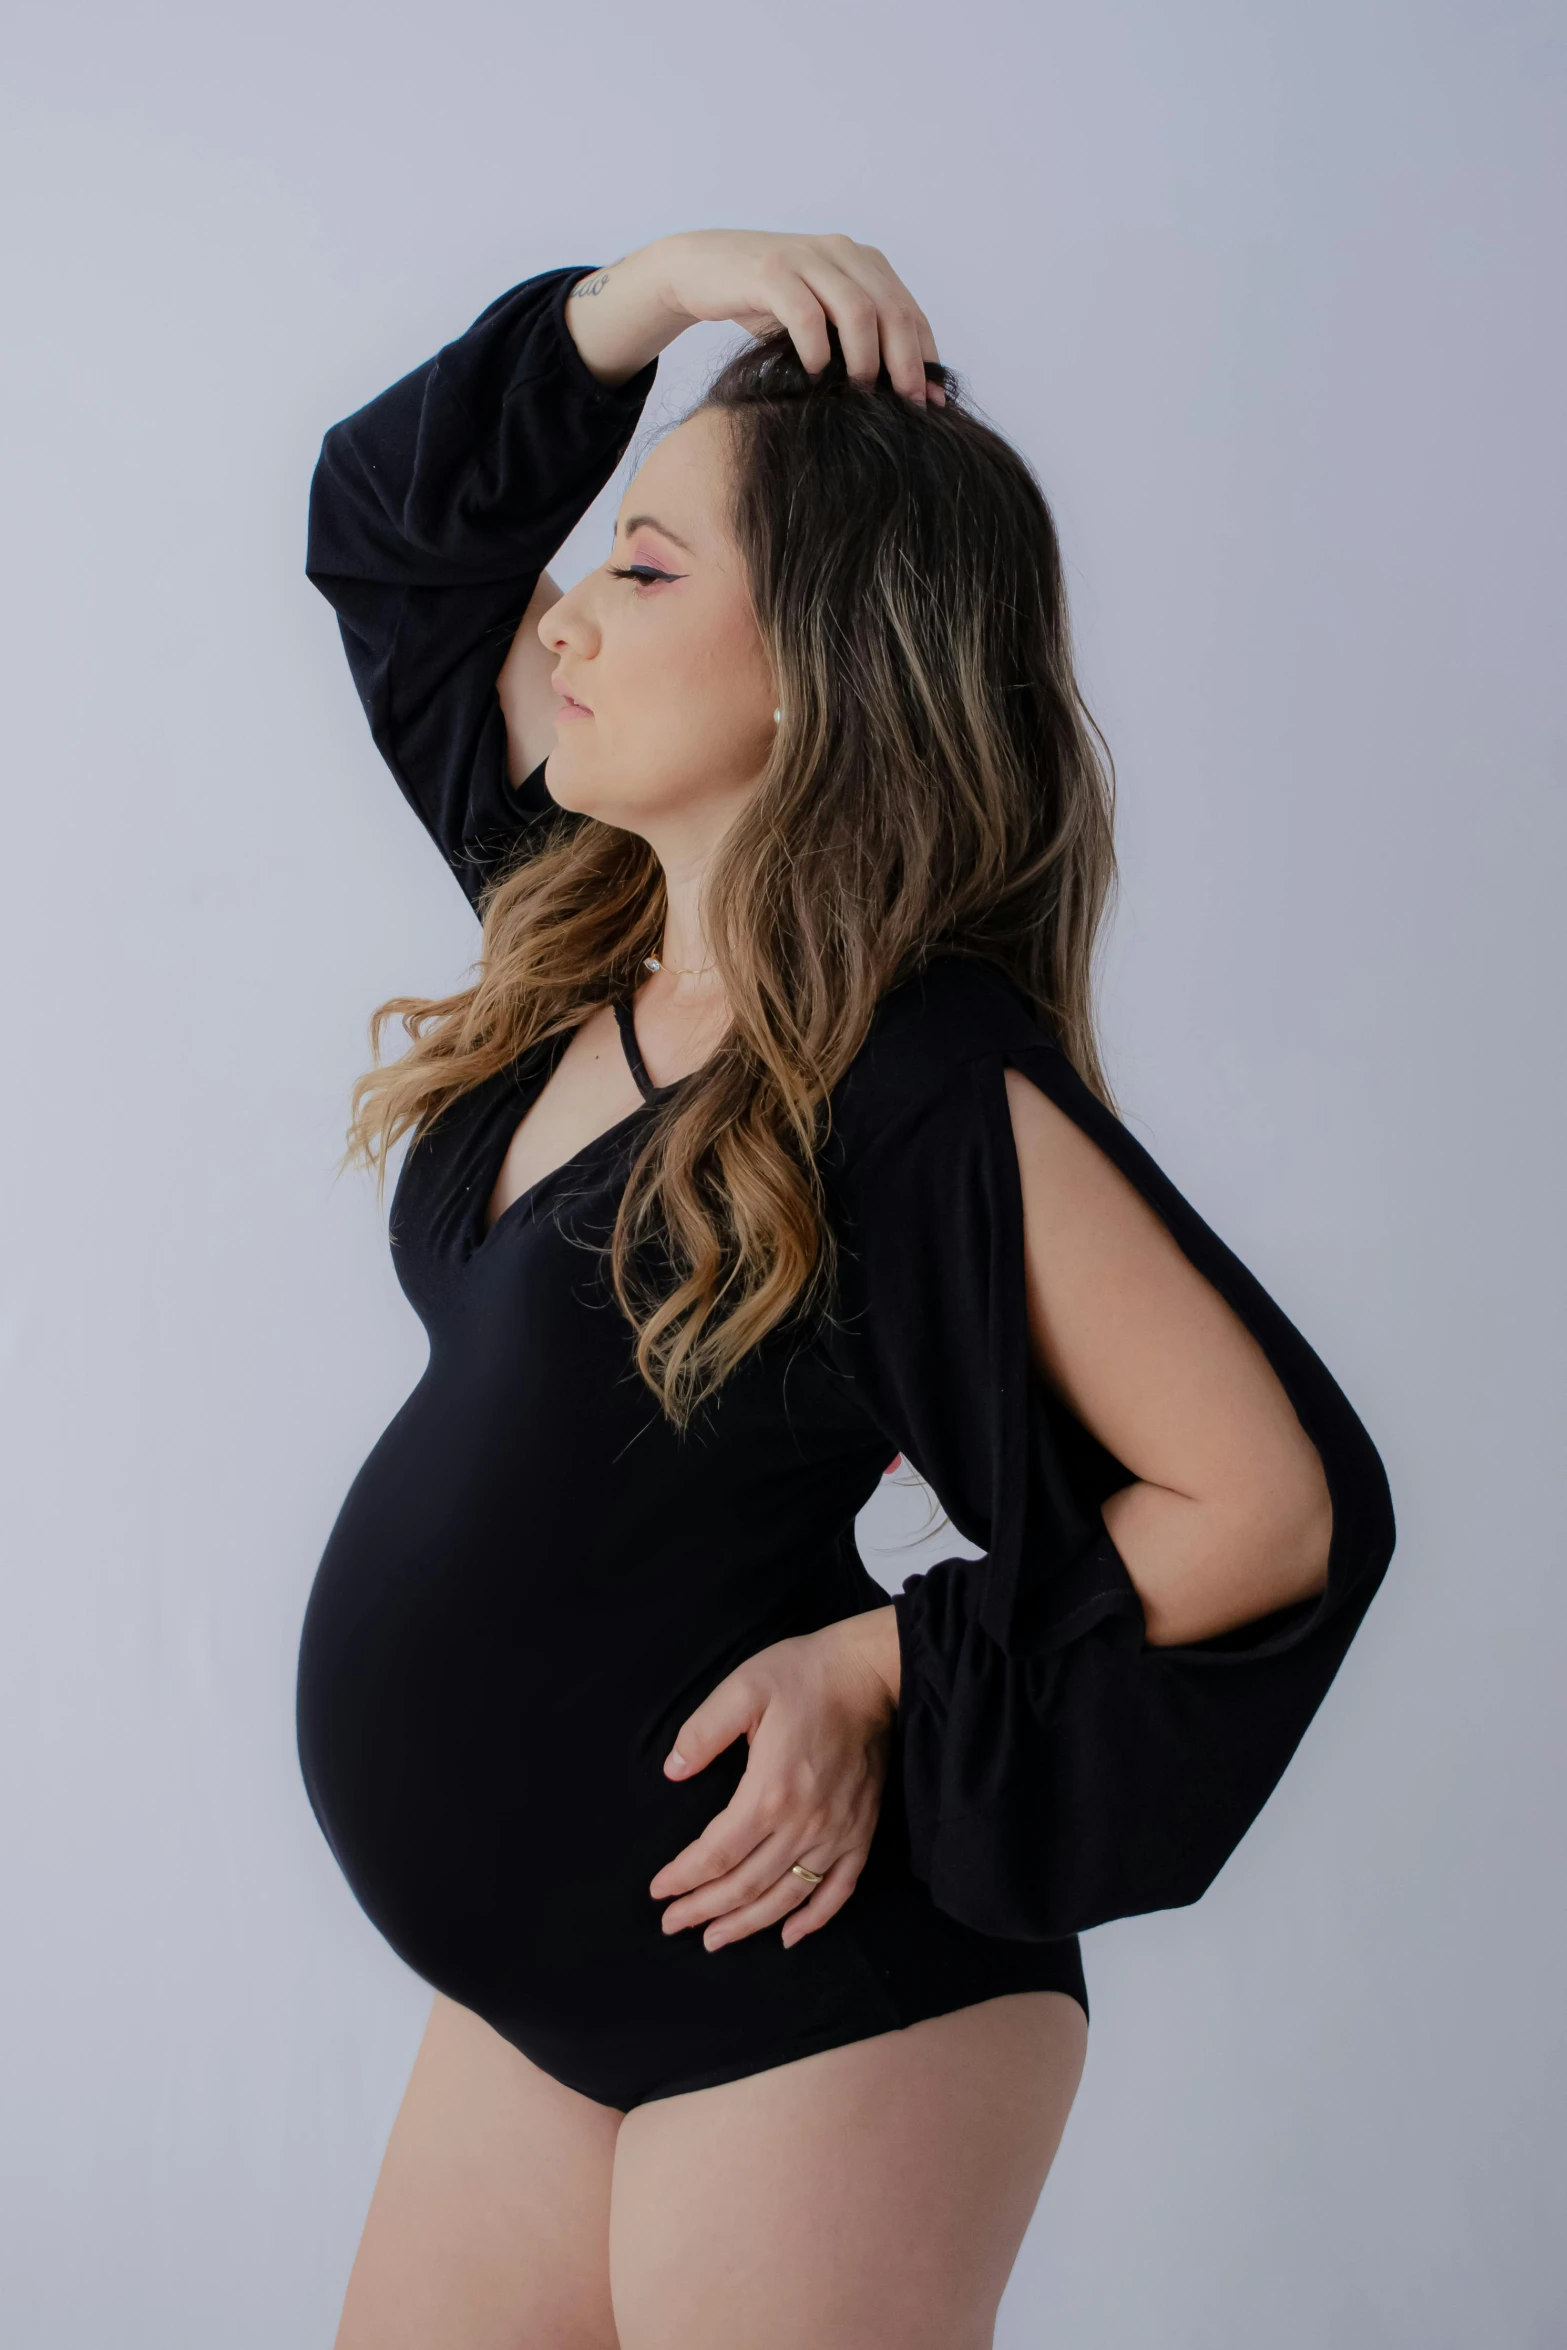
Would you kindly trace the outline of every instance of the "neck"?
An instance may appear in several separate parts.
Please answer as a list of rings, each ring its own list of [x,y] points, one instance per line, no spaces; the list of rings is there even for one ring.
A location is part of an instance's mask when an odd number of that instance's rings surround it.
[[[715,968],[712,947],[702,924],[700,906],[701,892],[712,844],[706,842],[698,853],[663,860],[666,904],[662,936],[655,950],[662,968],[658,973],[644,976],[655,978],[663,989],[688,1001],[723,996],[722,984]]]

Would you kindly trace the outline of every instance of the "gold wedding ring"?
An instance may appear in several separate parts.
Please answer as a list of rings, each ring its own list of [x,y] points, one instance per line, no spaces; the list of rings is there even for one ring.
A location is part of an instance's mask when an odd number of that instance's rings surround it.
[[[823,1881],[823,1873],[818,1873],[811,1870],[802,1863],[794,1863],[790,1871],[805,1880],[808,1884],[815,1885]]]

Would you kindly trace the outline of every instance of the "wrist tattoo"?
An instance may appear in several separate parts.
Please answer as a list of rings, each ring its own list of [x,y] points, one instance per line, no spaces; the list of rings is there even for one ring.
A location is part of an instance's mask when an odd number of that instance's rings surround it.
[[[612,264],[591,276],[578,282],[571,290],[569,299],[581,299],[592,298],[602,293],[608,282],[610,272],[616,264]]]

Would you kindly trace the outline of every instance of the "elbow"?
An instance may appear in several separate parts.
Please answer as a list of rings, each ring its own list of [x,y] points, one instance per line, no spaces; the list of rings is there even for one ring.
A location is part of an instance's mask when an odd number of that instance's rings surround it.
[[[1229,1542],[1219,1537],[1220,1548],[1227,1548],[1237,1591],[1250,1594],[1249,1618],[1257,1618],[1319,1597],[1327,1588],[1334,1529],[1333,1504],[1321,1455],[1303,1429],[1296,1424],[1283,1442],[1258,1443],[1226,1500],[1218,1505],[1218,1516],[1228,1521]]]
[[[1255,1620],[1320,1596],[1326,1590],[1333,1531],[1332,1503],[1320,1463],[1313,1454],[1310,1464],[1296,1476],[1279,1477],[1234,1514],[1231,1557],[1236,1603],[1235,1623]]]
[[[1326,1589],[1333,1530],[1332,1503],[1320,1462],[1313,1452],[1308,1462],[1275,1470],[1250,1492],[1235,1492],[1206,1503],[1149,1495],[1147,1488],[1130,1488],[1106,1505],[1106,1522],[1117,1539],[1144,1608],[1146,1640],[1150,1646],[1183,1645],[1221,1635],[1317,1597]]]
[[[1269,1544],[1281,1597],[1274,1603],[1281,1607],[1317,1597],[1326,1589],[1333,1534],[1333,1508],[1321,1461],[1313,1449],[1309,1461],[1281,1497]]]
[[[1304,1578],[1300,1597],[1317,1597],[1327,1588],[1333,1535],[1333,1509],[1324,1479],[1319,1500],[1313,1505],[1308,1524],[1302,1533]]]
[[[1230,1629],[1321,1596],[1326,1589],[1333,1530],[1332,1502],[1321,1466],[1314,1454],[1309,1468],[1298,1477],[1280,1478],[1238,1513],[1234,1522],[1232,1561],[1234,1603]]]

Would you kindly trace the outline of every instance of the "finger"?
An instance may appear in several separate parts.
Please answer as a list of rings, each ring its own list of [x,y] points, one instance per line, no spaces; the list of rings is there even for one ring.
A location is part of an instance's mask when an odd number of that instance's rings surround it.
[[[874,385],[882,363],[878,312],[874,296],[857,278],[825,256],[817,255],[807,264],[806,281],[838,332],[847,371],[853,382]]]
[[[909,289],[879,249],[833,239],[835,256],[846,273],[858,281],[876,304],[881,355],[896,389],[914,402],[923,403],[934,388],[927,384],[925,361],[939,359],[934,334],[927,317]]]
[[[782,1878],[747,1905],[718,1916],[702,1934],[704,1948],[715,1949],[768,1927],[802,1908],[815,1891],[825,1888],[833,1867],[840,1866],[848,1870],[848,1885],[843,1898],[857,1880],[858,1866],[851,1866],[856,1856],[844,1854],[836,1864],[823,1855],[809,1857],[806,1863],[821,1872],[823,1888],[813,1888],[787,1871]]]
[[[882,359],[894,386],[901,395],[923,405],[928,394],[924,367],[926,357],[935,357],[934,337],[911,293],[878,252],[871,248],[856,248],[850,272],[859,278],[876,305]]]
[[[918,405],[924,405],[927,395],[927,383],[918,326],[911,310],[899,305],[884,307],[879,313],[883,353],[889,376],[898,392]]]
[[[927,316],[909,288],[879,249],[872,247],[858,248],[867,258],[869,266],[867,280],[876,292],[879,303],[889,307],[905,307],[911,312],[917,324],[922,358],[938,363],[939,354],[933,330]]]
[[[750,1677],[738,1671],[727,1675],[680,1726],[664,1765],[666,1776],[684,1780],[703,1768],[737,1739],[754,1727],[764,1709],[762,1693]]]
[[[915,314],[920,351],[921,371],[923,377],[926,364],[940,365],[934,334],[924,313],[916,307]],[[928,402],[941,406],[946,404],[947,397],[945,385],[925,377],[925,396]]]
[[[711,1821],[703,1833],[657,1873],[648,1888],[654,1899],[689,1894],[698,1888],[733,1875],[769,1837],[769,1831],[744,1808],[736,1808],[737,1798]]]
[[[774,315],[788,330],[803,365],[809,374],[819,374],[827,365],[831,355],[826,314],[812,289],[798,272],[780,270],[776,283],[769,283],[769,297]]]
[[[817,1930],[844,1906],[857,1883],[861,1865],[857,1854],[845,1854],[825,1872],[822,1883],[813,1889],[804,1903],[797,1905],[782,1929],[781,1938],[784,1948],[791,1947],[806,1935]]]
[[[757,1898],[790,1872],[793,1861],[801,1857],[803,1838],[800,1832],[777,1829],[761,1838],[732,1868],[711,1874],[667,1903],[661,1920],[665,1931],[674,1932],[702,1923]],[[806,1892],[804,1881],[791,1876],[791,1883]]]

